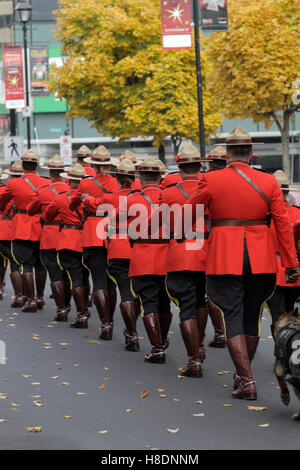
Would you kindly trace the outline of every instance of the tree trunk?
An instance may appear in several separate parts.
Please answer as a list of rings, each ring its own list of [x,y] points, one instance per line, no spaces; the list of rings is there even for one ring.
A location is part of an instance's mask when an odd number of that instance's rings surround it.
[[[177,135],[173,135],[172,137],[173,149],[173,154],[176,158],[179,152],[179,148],[181,144],[182,140],[182,138]]]
[[[283,127],[281,131],[282,147],[282,160],[283,170],[287,175],[290,182],[292,177],[291,173],[290,154],[290,137],[289,133],[290,127],[290,113],[284,113],[283,118],[284,116],[284,123]]]
[[[160,144],[159,148],[158,149],[158,155],[160,160],[165,164],[165,146],[164,144]]]

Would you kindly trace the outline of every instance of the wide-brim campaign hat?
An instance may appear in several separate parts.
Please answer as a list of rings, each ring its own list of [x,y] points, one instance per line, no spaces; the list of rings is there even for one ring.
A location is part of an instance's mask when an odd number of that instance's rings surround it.
[[[21,158],[22,162],[24,161],[27,162],[38,162],[38,158],[36,154],[32,149],[28,149]]]
[[[8,169],[4,170],[4,173],[8,175],[15,176],[21,176],[25,173],[24,172],[22,165],[22,161],[20,160],[16,160]]]
[[[76,155],[73,156],[73,158],[79,158],[84,159],[82,158],[90,157],[92,154],[90,149],[85,145],[82,145],[77,151]]]
[[[121,155],[120,157],[120,161],[122,161],[124,159],[129,159],[135,166],[139,166],[142,162],[144,160],[139,160],[135,154],[129,150],[125,150]]]
[[[165,173],[165,168],[163,164],[160,160],[149,157],[148,157],[138,166],[137,171],[142,173],[147,172],[163,174]]]
[[[192,163],[196,163],[201,162],[201,158],[199,150],[192,144],[188,143],[181,149],[176,159],[177,166],[178,165],[182,165]]]
[[[113,170],[109,173],[116,175],[126,175],[135,176],[136,170],[135,171],[135,166],[131,160],[127,159],[122,159],[114,170]]]
[[[260,142],[253,142],[251,137],[249,133],[241,127],[239,126],[238,126],[232,130],[228,135],[226,141],[226,142],[219,144],[222,145],[230,146],[253,145],[260,145],[264,144]]]
[[[278,170],[273,173],[273,174],[275,177],[278,184],[282,191],[293,191],[298,190],[299,192],[299,187],[293,187],[289,185],[289,181],[288,177],[285,172],[281,170]]]
[[[4,172],[3,171],[1,167],[0,169],[0,180],[3,180],[8,178],[8,174]]]
[[[48,161],[47,165],[41,167],[42,169],[55,170],[64,170],[65,168],[64,162],[63,161],[60,156],[56,154]]]
[[[94,165],[106,165],[111,166],[109,165],[113,164],[110,152],[105,147],[101,145],[95,149],[92,156],[84,159],[84,162]]]
[[[76,163],[71,166],[71,167],[67,169],[67,168],[64,170],[69,170],[59,174],[63,178],[73,180],[80,180],[86,176],[84,167],[78,163]]]
[[[218,161],[223,162],[228,160],[227,152],[225,148],[221,146],[218,146],[212,150],[205,158],[201,159],[201,161],[208,162],[216,162]]]

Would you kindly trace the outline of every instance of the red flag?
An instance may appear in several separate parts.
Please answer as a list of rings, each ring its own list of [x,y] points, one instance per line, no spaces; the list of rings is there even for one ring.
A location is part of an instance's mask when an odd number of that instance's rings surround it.
[[[4,73],[5,95],[5,103],[6,109],[24,108],[25,106],[24,80],[23,75],[23,63],[22,46],[2,46],[3,65]]]
[[[190,0],[161,0],[161,9],[162,31],[162,41],[163,49],[188,49],[192,48],[192,29],[191,24],[192,20]]]

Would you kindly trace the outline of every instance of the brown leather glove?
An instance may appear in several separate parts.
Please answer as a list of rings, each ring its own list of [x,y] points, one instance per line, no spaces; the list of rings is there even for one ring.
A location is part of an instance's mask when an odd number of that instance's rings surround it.
[[[298,266],[291,268],[286,268],[286,272],[285,274],[287,283],[291,284],[295,283],[298,279],[300,275],[300,270]]]

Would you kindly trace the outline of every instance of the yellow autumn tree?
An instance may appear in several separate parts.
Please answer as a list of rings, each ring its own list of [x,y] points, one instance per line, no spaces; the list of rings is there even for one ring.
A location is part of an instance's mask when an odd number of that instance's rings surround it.
[[[70,115],[74,117],[82,116],[91,122],[98,131],[122,140],[137,136],[153,136],[155,146],[162,147],[167,136],[172,136],[175,146],[180,142],[181,138],[197,139],[198,133],[196,77],[195,72],[195,56],[193,50],[163,51],[161,45],[160,0],[154,0],[85,0],[60,0],[59,4],[60,8],[56,11],[57,23],[57,39],[63,44],[63,52],[69,57],[62,67],[54,69],[49,89],[67,100],[71,108]],[[212,105],[212,98],[206,87],[205,75],[209,69],[204,57],[204,83],[203,87],[206,136],[217,133],[217,129],[222,123],[222,117]]]
[[[282,136],[283,158],[283,169],[290,176],[289,141],[290,122],[295,112],[300,110],[300,104],[295,87],[300,84],[297,80],[300,76],[300,2],[292,0],[258,0],[249,2],[249,0],[229,0],[229,32],[212,34],[206,44],[206,52],[213,66],[208,79],[209,87],[222,111],[226,117],[240,119],[251,118],[256,122],[263,122],[268,129],[275,121]]]

